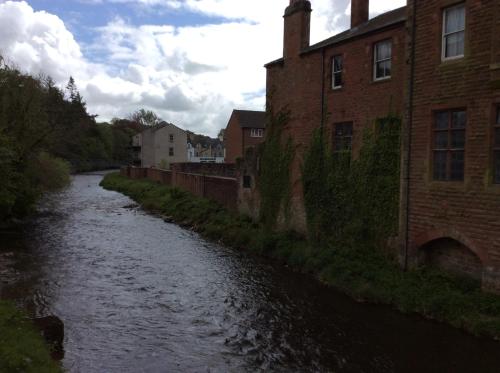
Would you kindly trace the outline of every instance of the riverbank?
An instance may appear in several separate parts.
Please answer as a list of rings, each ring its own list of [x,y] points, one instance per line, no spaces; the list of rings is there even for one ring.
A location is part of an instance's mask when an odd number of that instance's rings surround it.
[[[104,188],[125,194],[139,203],[147,210],[160,214],[165,220],[175,222],[185,227],[190,227],[208,239],[218,241],[229,246],[267,256],[289,265],[295,269],[310,273],[327,284],[349,295],[359,301],[388,304],[405,313],[418,313],[428,318],[447,323],[479,336],[484,336],[500,339],[500,297],[482,292],[477,283],[457,278],[429,268],[410,272],[401,272],[398,266],[372,247],[349,247],[330,244],[323,247],[314,247],[301,237],[293,233],[273,233],[246,217],[229,212],[214,202],[193,196],[185,192],[145,180],[131,180],[116,174],[108,174],[101,183]]]
[[[27,316],[13,305],[10,302],[0,301],[0,372],[52,373],[63,372],[58,364],[51,359],[49,349]]]

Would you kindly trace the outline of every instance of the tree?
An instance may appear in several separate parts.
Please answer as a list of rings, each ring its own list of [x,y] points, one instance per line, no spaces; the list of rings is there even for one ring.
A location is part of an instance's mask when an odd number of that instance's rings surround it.
[[[142,126],[153,126],[157,125],[161,123],[161,119],[152,111],[143,109],[140,109],[131,114],[129,117],[130,120],[135,122],[141,125]]]

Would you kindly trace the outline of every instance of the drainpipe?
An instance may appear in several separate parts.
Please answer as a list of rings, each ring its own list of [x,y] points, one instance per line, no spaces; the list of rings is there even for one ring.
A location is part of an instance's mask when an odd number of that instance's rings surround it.
[[[407,139],[406,170],[405,174],[406,194],[405,198],[406,206],[405,238],[404,259],[404,270],[408,270],[408,258],[410,242],[410,235],[409,231],[410,225],[410,181],[411,171],[412,137],[413,115],[414,90],[415,78],[415,52],[416,30],[417,0],[413,0],[412,28],[411,33],[411,41],[410,76],[408,90],[408,108]]]

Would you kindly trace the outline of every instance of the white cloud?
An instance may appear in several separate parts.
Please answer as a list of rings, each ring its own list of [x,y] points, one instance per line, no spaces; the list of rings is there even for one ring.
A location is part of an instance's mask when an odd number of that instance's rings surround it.
[[[283,29],[282,15],[289,0],[79,0],[99,7],[102,2],[135,3],[145,7],[163,7],[179,12],[179,17],[185,10],[228,19],[224,23],[176,28],[170,25],[158,26],[145,25],[135,26],[118,17],[112,20],[104,27],[97,29],[97,39],[84,51],[99,56],[100,63],[93,62],[83,55],[80,47],[61,19],[45,12],[35,12],[26,2],[0,1],[0,53],[21,68],[35,74],[43,72],[51,76],[63,87],[70,75],[74,76],[91,113],[99,114],[102,120],[123,116],[142,107],[156,111],[161,117],[188,129],[214,135],[225,125],[233,108],[263,109],[265,90],[265,63],[279,57],[282,51]],[[317,42],[348,27],[349,0],[313,0],[312,42]],[[372,0],[371,15],[405,4],[405,0]]]

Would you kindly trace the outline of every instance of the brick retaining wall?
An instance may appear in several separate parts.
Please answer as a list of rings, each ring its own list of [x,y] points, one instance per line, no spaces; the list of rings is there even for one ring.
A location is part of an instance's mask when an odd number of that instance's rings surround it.
[[[189,192],[197,196],[207,198],[215,201],[227,208],[233,210],[237,210],[237,200],[238,186],[236,178],[215,176],[210,176],[194,173],[178,172],[179,168],[172,164],[172,171],[156,169],[154,168],[122,167],[120,173],[124,176],[134,179],[142,179],[146,178],[153,181],[181,189]]]

